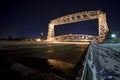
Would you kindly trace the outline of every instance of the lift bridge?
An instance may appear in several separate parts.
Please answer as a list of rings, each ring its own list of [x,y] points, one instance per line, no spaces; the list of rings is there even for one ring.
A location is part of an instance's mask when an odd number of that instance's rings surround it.
[[[105,38],[106,34],[109,30],[106,20],[106,14],[99,10],[94,10],[96,11],[89,11],[81,12],[73,14],[68,15],[61,17],[58,18],[53,20],[49,23],[48,31],[47,40],[45,41],[97,41],[102,42]],[[60,25],[72,23],[84,21],[88,20],[92,20],[93,19],[98,19],[98,34],[97,36],[93,35],[77,34],[70,34],[58,36],[55,36],[54,32],[54,28],[56,25]]]
[[[98,37],[96,36],[90,35],[76,34],[66,34],[68,35],[63,35],[54,37],[55,40],[58,41],[69,41],[67,42],[71,41],[75,42],[74,41],[76,42],[77,40],[77,42],[80,41],[92,41],[93,42],[98,40]]]

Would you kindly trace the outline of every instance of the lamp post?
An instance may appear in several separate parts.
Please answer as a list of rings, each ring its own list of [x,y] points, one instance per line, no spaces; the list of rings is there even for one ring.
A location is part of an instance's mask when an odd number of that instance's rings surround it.
[[[41,31],[41,43],[43,40],[43,33]]]

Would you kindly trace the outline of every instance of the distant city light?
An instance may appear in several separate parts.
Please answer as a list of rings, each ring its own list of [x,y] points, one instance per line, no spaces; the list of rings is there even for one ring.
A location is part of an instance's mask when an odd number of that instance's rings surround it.
[[[112,39],[113,38],[116,38],[116,34],[111,34]]]
[[[38,42],[42,40],[40,39],[36,39],[37,42],[38,40]]]

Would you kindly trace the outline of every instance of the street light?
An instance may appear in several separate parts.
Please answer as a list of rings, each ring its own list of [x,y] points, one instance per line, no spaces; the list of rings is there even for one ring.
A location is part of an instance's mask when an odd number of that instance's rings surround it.
[[[43,33],[41,31],[41,41],[43,41]]]
[[[111,38],[116,38],[116,34],[111,34]]]
[[[43,35],[42,31],[41,34],[42,35]]]

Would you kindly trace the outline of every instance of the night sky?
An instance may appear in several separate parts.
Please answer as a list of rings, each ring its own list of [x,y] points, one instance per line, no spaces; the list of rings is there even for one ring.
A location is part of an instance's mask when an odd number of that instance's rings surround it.
[[[9,36],[18,37],[24,37],[28,38],[33,37],[33,38],[40,37],[40,33],[43,32],[45,37],[46,37],[48,29],[48,25],[50,21],[56,18],[70,14],[85,11],[96,10],[100,10],[106,13],[107,15],[107,22],[110,30],[118,32],[120,31],[120,15],[119,0],[3,0],[3,2],[0,2],[0,24],[0,38]],[[97,29],[97,19],[95,20],[85,21],[77,23],[63,25],[57,26],[55,28],[55,34],[57,35],[73,33],[76,34],[91,34],[96,35],[98,34]]]

